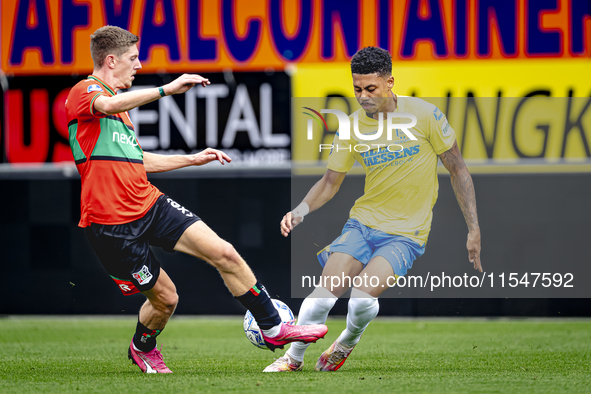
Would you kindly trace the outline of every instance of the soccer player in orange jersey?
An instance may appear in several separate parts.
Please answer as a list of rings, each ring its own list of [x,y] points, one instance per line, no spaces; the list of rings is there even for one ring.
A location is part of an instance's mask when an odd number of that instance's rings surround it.
[[[137,44],[139,37],[119,27],[106,26],[97,30],[91,37],[91,53],[95,69],[90,76],[73,87],[66,102],[70,145],[82,181],[80,227],[85,228],[89,240],[105,268],[125,296],[142,293],[147,299],[140,310],[136,331],[128,350],[129,357],[144,373],[171,373],[156,346],[156,338],[164,328],[176,308],[178,297],[174,283],[162,268],[150,249],[150,245],[158,246],[168,251],[178,251],[200,258],[217,268],[228,289],[255,317],[268,347],[274,349],[294,341],[313,342],[324,336],[327,330],[325,325],[297,326],[283,324],[265,289],[257,280],[249,267],[232,246],[217,235],[195,214],[162,193],[148,181],[146,173],[168,171],[189,166],[201,166],[217,160],[222,164],[232,161],[224,152],[210,148],[193,155],[160,155],[144,152],[138,142],[127,111],[169,95],[184,93],[196,85],[208,86],[209,80],[198,75],[186,74],[161,87],[116,94],[118,90],[130,88],[137,72],[141,69]]]

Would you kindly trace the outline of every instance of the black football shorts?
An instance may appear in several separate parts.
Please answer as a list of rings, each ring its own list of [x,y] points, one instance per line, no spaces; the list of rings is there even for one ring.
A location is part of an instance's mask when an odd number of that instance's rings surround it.
[[[103,265],[125,296],[149,290],[155,285],[160,273],[160,264],[156,259],[149,245],[160,247],[169,252],[173,252],[177,242],[188,227],[201,219],[196,215],[176,202],[166,195],[162,195],[157,200],[153,207],[141,218],[129,223],[117,225],[104,225],[93,223],[86,230],[87,237]]]

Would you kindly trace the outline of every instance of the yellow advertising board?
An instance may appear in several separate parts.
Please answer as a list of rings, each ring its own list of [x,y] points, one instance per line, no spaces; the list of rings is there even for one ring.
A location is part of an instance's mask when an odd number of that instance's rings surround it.
[[[197,72],[215,78],[214,73],[224,73],[221,81],[230,101],[237,91],[232,85],[232,72],[259,73],[262,80],[276,71],[286,71],[291,79],[291,91],[277,87],[273,102],[283,102],[295,97],[353,96],[349,63],[355,52],[366,46],[378,46],[391,52],[394,66],[395,93],[431,99],[446,113],[457,134],[462,153],[471,164],[495,165],[495,172],[507,161],[518,161],[522,169],[529,163],[536,168],[551,161],[588,160],[591,156],[586,98],[591,95],[591,5],[588,0],[506,0],[173,0],[10,0],[0,2],[1,33],[0,50],[0,79],[8,85],[3,98],[0,141],[4,147],[4,162],[15,156],[8,137],[22,134],[18,146],[48,146],[65,141],[52,121],[63,109],[60,90],[72,86],[74,79],[92,72],[93,64],[89,54],[90,35],[98,28],[108,24],[122,27],[139,36],[139,56],[146,78],[160,77],[164,80],[174,73]],[[285,148],[295,161],[322,158],[302,147],[299,135],[295,134]],[[55,93],[46,100],[38,79],[47,77],[74,78],[63,86],[54,86]],[[38,117],[47,127],[34,129],[27,119],[36,107],[46,108],[50,105],[56,110]],[[21,110],[10,114],[7,97],[22,97]],[[532,117],[532,107],[538,107],[554,117],[546,121]],[[43,153],[33,161],[51,162],[54,155],[47,149],[40,149]],[[282,133],[289,127],[281,125],[268,133]],[[291,117],[294,127],[298,127],[298,116],[294,110]],[[199,142],[202,130],[190,130]],[[520,98],[528,96],[536,96],[522,104]],[[55,78],[46,85],[62,83]],[[275,112],[272,108],[266,108],[261,113]]]
[[[394,93],[405,96],[418,96],[438,106],[447,116],[456,133],[458,144],[464,157],[475,171],[488,172],[521,171],[532,172],[552,170],[546,165],[553,164],[556,171],[590,171],[588,159],[591,155],[591,75],[589,71],[589,60],[559,60],[484,62],[422,62],[394,64],[393,74],[395,79]],[[334,98],[317,101],[319,105],[339,106],[339,97],[353,97],[351,72],[347,64],[341,67],[313,66],[301,66],[292,74],[293,92],[296,97]],[[292,107],[294,127],[292,135],[293,161],[307,164],[326,160],[328,152],[313,148],[312,144],[330,144],[334,134],[314,133],[316,141],[308,141],[304,131],[306,119],[300,108]],[[335,122],[329,129],[334,133],[337,127]]]

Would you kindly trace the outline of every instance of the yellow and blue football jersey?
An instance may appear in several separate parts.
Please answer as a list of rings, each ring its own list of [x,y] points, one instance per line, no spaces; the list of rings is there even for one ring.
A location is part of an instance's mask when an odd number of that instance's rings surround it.
[[[418,98],[398,96],[396,113],[413,114],[417,119],[416,125],[408,130],[417,138],[413,141],[401,130],[397,129],[392,134],[392,139],[388,140],[386,122],[385,118],[381,137],[373,141],[363,140],[357,137],[353,131],[353,118],[358,117],[358,131],[364,135],[375,135],[379,125],[379,121],[368,117],[362,109],[350,116],[351,124],[351,140],[341,140],[337,132],[326,168],[339,172],[348,172],[357,160],[366,172],[364,193],[355,203],[350,212],[350,217],[369,227],[380,230],[389,234],[404,236],[422,245],[426,243],[430,229],[432,217],[432,210],[438,195],[438,185],[437,170],[438,156],[452,147],[455,141],[455,133],[444,115],[436,106]],[[398,119],[394,118],[394,123],[408,123],[410,119],[402,117]]]

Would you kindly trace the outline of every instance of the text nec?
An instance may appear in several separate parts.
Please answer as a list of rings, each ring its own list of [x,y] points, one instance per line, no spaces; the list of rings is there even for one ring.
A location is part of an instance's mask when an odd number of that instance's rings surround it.
[[[115,142],[119,142],[117,143],[124,144],[134,146],[134,147],[138,145],[134,136],[132,135],[127,136],[123,134],[117,133],[119,132],[114,132],[112,141]]]

